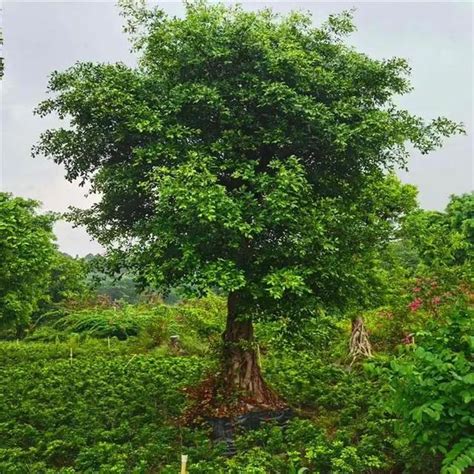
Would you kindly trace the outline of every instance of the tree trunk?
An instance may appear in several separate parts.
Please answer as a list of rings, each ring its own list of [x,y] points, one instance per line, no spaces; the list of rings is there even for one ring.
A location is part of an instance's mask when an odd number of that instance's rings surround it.
[[[25,337],[26,333],[25,327],[23,326],[17,325],[15,329],[16,337],[18,339],[22,339]]]
[[[188,424],[203,417],[212,418],[231,418],[238,415],[254,411],[280,410],[286,407],[285,403],[268,387],[262,376],[254,337],[252,321],[245,292],[231,292],[228,297],[227,308],[228,310],[226,328],[223,334],[223,346],[220,370],[212,374],[197,386],[185,388],[191,403],[182,420]]]
[[[248,410],[255,408],[280,408],[284,405],[277,396],[267,385],[262,376],[258,360],[251,317],[246,314],[244,296],[241,292],[231,292],[228,297],[228,309],[226,329],[223,334],[224,345],[223,354],[223,376],[228,392],[239,397],[246,402]]]

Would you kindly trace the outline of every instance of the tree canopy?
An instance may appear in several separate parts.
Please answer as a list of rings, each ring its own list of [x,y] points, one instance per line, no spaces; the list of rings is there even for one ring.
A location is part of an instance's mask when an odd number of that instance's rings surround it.
[[[420,210],[412,214],[405,225],[404,234],[418,252],[421,262],[426,266],[438,268],[443,267],[457,267],[467,265],[472,265],[474,254],[474,193],[467,193],[462,195],[452,196],[444,212]]]
[[[67,178],[88,181],[101,198],[91,209],[76,212],[77,221],[86,225],[91,234],[114,252],[124,250],[128,262],[148,285],[163,287],[179,284],[199,294],[214,286],[229,292],[245,288],[257,300],[274,300],[311,294],[326,303],[343,300],[345,295],[357,290],[351,268],[380,241],[379,231],[399,215],[411,192],[386,173],[396,165],[405,166],[409,142],[425,154],[440,145],[441,138],[459,130],[459,126],[441,117],[428,124],[394,105],[393,96],[409,92],[408,65],[404,59],[374,60],[344,44],[343,39],[354,27],[349,13],[331,17],[321,28],[313,28],[310,16],[294,13],[281,19],[266,9],[258,13],[199,3],[187,7],[186,18],[170,18],[158,9],[150,11],[128,6],[129,29],[136,33],[134,45],[141,57],[137,69],[120,64],[82,63],[52,75],[48,88],[52,96],[37,108],[41,116],[55,111],[72,126],[46,132],[36,150],[65,165]]]
[[[48,303],[55,304],[60,303],[66,300],[75,299],[79,299],[86,296],[90,290],[90,286],[87,280],[87,266],[84,260],[80,258],[74,258],[67,254],[57,251],[51,266],[51,282],[48,288],[47,294],[48,298]]]

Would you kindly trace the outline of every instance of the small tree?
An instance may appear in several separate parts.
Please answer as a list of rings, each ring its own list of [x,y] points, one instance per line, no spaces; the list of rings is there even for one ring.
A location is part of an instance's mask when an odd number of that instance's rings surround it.
[[[228,293],[228,312],[225,332],[221,379],[228,390],[241,393],[246,401],[242,408],[277,406],[278,400],[262,379],[254,350],[252,320],[263,317],[298,316],[297,308],[310,304],[337,308],[359,299],[374,251],[385,241],[413,193],[412,188],[401,185],[389,172],[395,165],[405,165],[407,141],[426,154],[441,143],[441,138],[460,130],[457,125],[441,117],[429,124],[394,105],[391,97],[409,92],[408,65],[403,59],[373,60],[343,44],[343,37],[355,29],[349,13],[333,16],[320,28],[313,27],[309,15],[294,13],[281,19],[268,10],[254,12],[197,2],[187,6],[185,18],[170,18],[160,10],[124,5],[135,50],[140,54],[139,66],[81,63],[64,72],[54,72],[48,87],[53,96],[38,107],[40,116],[54,112],[69,120],[70,127],[45,132],[36,150],[65,166],[67,179],[88,182],[101,199],[88,210],[76,210],[73,218],[108,248],[111,260],[131,268],[144,284],[160,289],[178,285],[190,294],[202,295],[214,287]]]
[[[35,201],[14,197],[6,193],[0,193],[0,326],[8,328],[16,328],[19,335],[29,323],[30,317],[47,295],[51,274],[51,265],[55,259],[56,251],[52,229],[54,218],[51,214],[41,215],[37,213],[39,203]]]

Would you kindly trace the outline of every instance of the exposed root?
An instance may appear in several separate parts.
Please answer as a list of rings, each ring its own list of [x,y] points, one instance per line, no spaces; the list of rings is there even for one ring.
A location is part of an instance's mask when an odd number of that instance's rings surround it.
[[[368,358],[372,357],[372,353],[371,346],[369,339],[368,334],[365,328],[363,320],[361,317],[357,317],[356,319],[352,321],[352,330],[349,347],[349,354],[352,358],[350,366],[352,366],[356,359],[360,357],[364,358]]]
[[[208,418],[228,418],[232,419],[236,416],[255,411],[265,410],[270,411],[281,410],[288,407],[275,392],[267,386],[262,378],[258,396],[254,396],[237,389],[223,373],[217,373],[207,378],[197,386],[193,387],[187,387],[185,391],[190,401],[190,405],[184,414],[182,421],[186,424],[193,424]]]

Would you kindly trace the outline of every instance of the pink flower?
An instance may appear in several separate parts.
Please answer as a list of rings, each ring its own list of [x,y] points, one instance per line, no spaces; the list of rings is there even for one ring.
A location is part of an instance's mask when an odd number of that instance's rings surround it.
[[[435,305],[439,305],[441,303],[441,299],[438,295],[436,298],[435,296],[432,300],[432,303]]]
[[[419,287],[415,287],[414,289],[413,287],[413,292],[415,293],[419,293],[421,290],[421,288]]]
[[[411,302],[408,306],[410,310],[414,312],[418,310],[422,304],[422,300],[419,298],[417,298]]]

